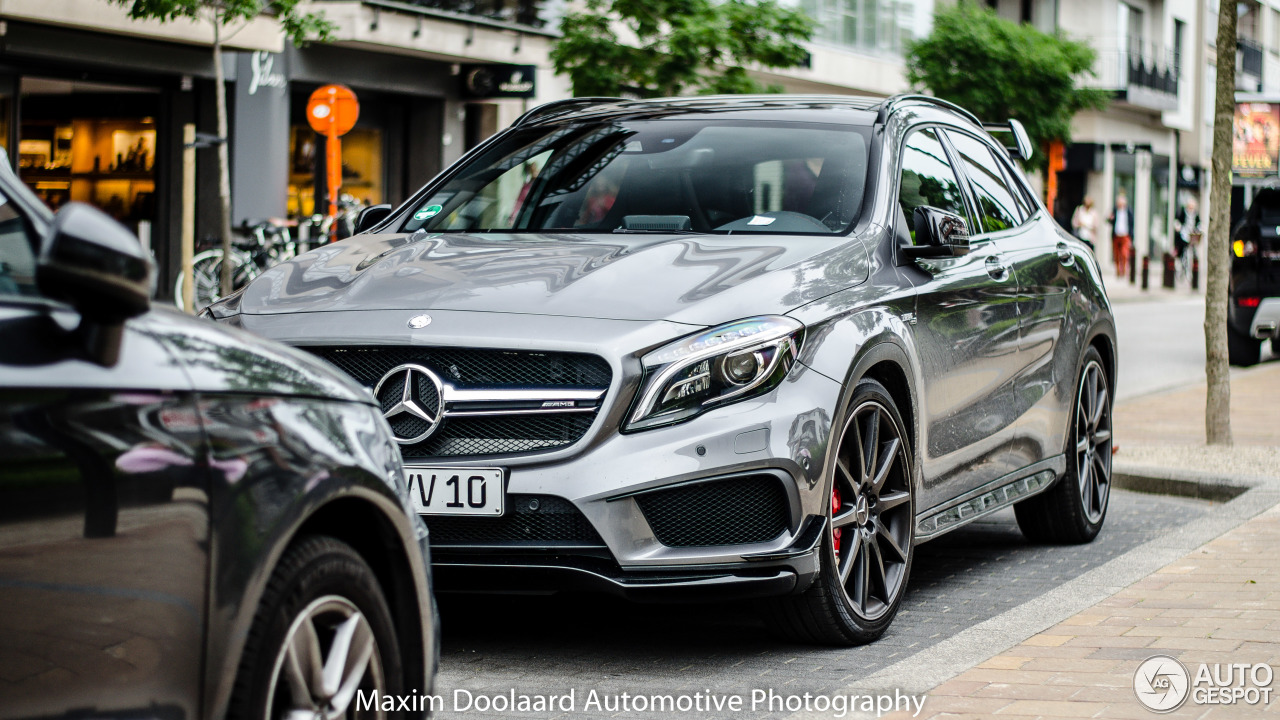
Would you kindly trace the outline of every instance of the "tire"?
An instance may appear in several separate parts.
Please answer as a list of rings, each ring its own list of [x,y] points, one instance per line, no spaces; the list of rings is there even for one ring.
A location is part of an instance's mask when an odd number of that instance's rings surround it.
[[[193,296],[194,312],[198,312],[221,298],[220,286],[221,268],[223,254],[221,248],[214,248],[197,253],[192,259],[194,284]],[[232,255],[233,269],[232,267],[233,289],[243,287],[256,273],[252,272],[252,263],[243,253],[233,250]],[[180,271],[175,280],[174,291],[174,303],[180,309],[186,310],[183,299],[184,277]]]
[[[864,644],[879,638],[892,622],[904,597],[914,552],[913,454],[899,409],[883,385],[869,378],[856,385],[844,423],[833,439],[839,443],[825,482],[827,523],[820,552],[820,569],[811,586],[802,594],[773,599],[766,606],[767,618],[775,630],[786,638],[802,642],[843,646]],[[870,445],[876,448],[874,456],[861,451]]]
[[[312,712],[325,707],[328,717],[383,718],[388,715],[376,709],[361,711],[354,706],[356,691],[378,689],[381,696],[402,694],[404,674],[392,614],[372,570],[350,546],[330,537],[317,536],[303,539],[287,550],[270,579],[250,629],[239,668],[227,717],[232,720],[284,720],[293,709]],[[340,647],[346,647],[344,668],[339,681],[327,685],[313,669],[333,664]],[[311,653],[290,651],[290,647],[315,649]],[[361,663],[362,648],[370,655]],[[296,659],[298,672],[289,672]]]
[[[1236,332],[1232,327],[1228,326],[1227,331],[1228,350],[1229,364],[1239,366],[1251,366],[1259,363],[1261,356],[1261,341]]]
[[[1280,358],[1280,337],[1276,337],[1278,338],[1273,338],[1270,342],[1272,356],[1276,358]]]
[[[1105,520],[1111,485],[1112,439],[1112,407],[1114,394],[1107,379],[1101,354],[1091,345],[1084,354],[1078,375],[1067,449],[1067,472],[1048,491],[1016,504],[1014,509],[1019,527],[1026,538],[1034,542],[1062,544],[1077,544],[1090,542],[1096,537]]]

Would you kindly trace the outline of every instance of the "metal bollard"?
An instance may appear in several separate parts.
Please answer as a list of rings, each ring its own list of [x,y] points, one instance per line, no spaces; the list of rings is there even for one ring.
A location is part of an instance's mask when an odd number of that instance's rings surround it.
[[[1175,289],[1175,277],[1176,273],[1175,258],[1171,253],[1165,252],[1163,256],[1163,266],[1162,287],[1169,289]]]
[[[1199,286],[1200,264],[1198,256],[1193,258],[1190,283],[1192,290],[1198,290]]]
[[[1131,254],[1129,261],[1129,280],[1130,284],[1134,284],[1136,281],[1137,264]],[[1145,264],[1145,257],[1144,262]]]
[[[1141,287],[1142,290],[1149,290],[1149,256],[1145,256],[1142,258]]]

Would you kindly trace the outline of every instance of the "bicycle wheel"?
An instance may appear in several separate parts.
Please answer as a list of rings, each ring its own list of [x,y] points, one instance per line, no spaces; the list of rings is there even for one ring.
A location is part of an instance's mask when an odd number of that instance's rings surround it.
[[[198,312],[221,298],[220,292],[223,252],[221,248],[213,248],[195,255],[193,259],[193,312]],[[233,250],[231,256],[233,284],[233,289],[238,289],[248,282],[255,273],[252,272],[253,265],[243,253]],[[179,273],[175,281],[174,302],[178,308],[185,310],[183,274]]]

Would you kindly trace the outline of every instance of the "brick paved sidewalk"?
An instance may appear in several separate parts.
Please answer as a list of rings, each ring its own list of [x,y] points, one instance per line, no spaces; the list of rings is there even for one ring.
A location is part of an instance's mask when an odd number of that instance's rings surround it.
[[[1148,395],[1117,403],[1115,411],[1116,442],[1120,449],[1117,459],[1124,460],[1128,444],[1150,444],[1203,446],[1205,442],[1204,418],[1206,385],[1202,382],[1186,388]],[[1280,362],[1272,361],[1256,367],[1233,371],[1231,383],[1231,416],[1233,436],[1237,445],[1280,446]]]
[[[1138,702],[1133,689],[1134,674],[1142,660],[1164,653],[1181,660],[1194,678],[1201,663],[1265,663],[1280,670],[1280,512],[1277,506],[1090,608],[963,673],[929,692],[921,718],[1041,717],[1066,718],[1148,718],[1157,717]],[[1280,717],[1280,677],[1271,680],[1272,698],[1268,706],[1200,706],[1191,697],[1170,718]],[[886,717],[907,718],[911,714],[897,713]]]

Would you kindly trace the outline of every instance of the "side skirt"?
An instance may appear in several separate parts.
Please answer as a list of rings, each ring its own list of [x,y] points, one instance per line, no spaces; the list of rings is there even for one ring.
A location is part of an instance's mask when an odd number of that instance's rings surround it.
[[[919,513],[916,518],[915,543],[919,544],[933,539],[991,513],[1048,490],[1066,470],[1066,455],[1058,455],[1018,470],[957,498]]]

